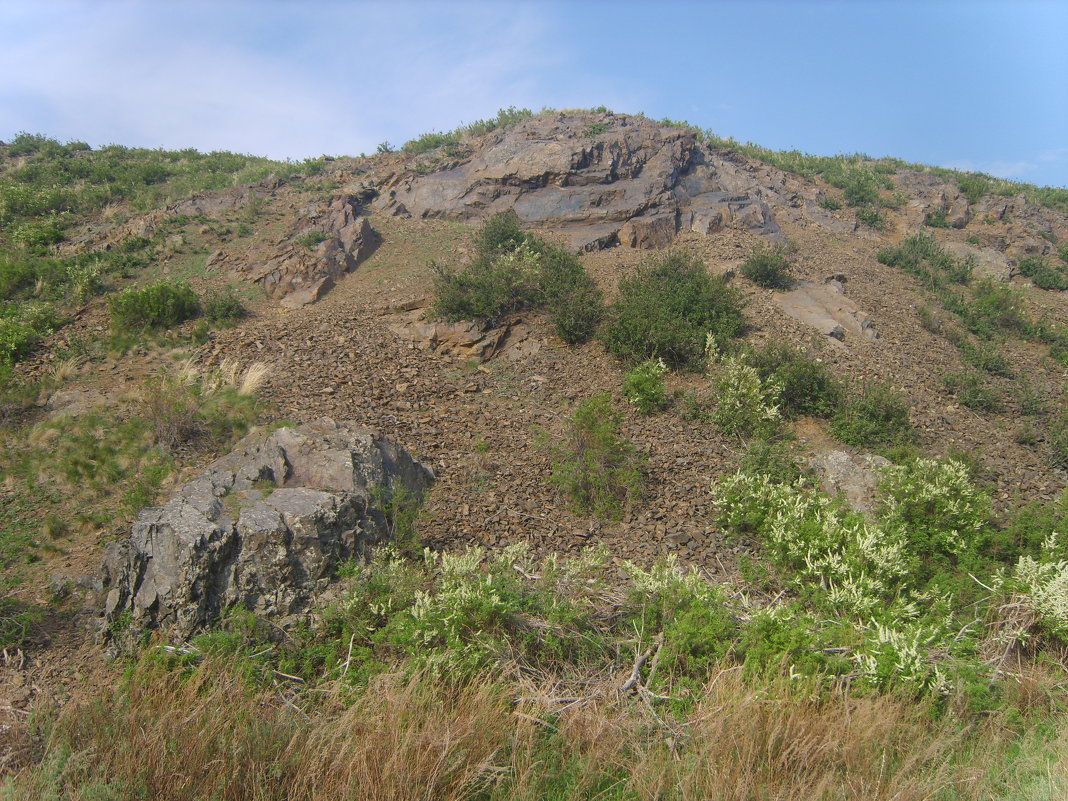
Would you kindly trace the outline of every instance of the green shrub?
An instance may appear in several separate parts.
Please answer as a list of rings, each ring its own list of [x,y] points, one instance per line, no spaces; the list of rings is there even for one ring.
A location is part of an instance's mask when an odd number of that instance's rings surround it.
[[[856,208],[856,216],[859,222],[875,230],[881,230],[885,224],[885,220],[884,216],[878,207],[869,205]]]
[[[924,224],[928,227],[937,228],[949,228],[945,210],[937,210],[928,213],[925,218]]]
[[[569,423],[566,440],[555,449],[552,470],[552,482],[565,492],[579,511],[600,517],[618,518],[628,506],[637,500],[641,493],[641,459],[634,446],[618,434],[621,416],[612,406],[611,396],[605,391],[594,395],[579,404]]]
[[[247,316],[248,312],[243,303],[236,289],[232,286],[228,286],[223,289],[209,292],[205,297],[203,303],[203,315],[212,323],[218,325],[232,325]]]
[[[974,344],[962,338],[957,344],[961,351],[961,355],[965,362],[985,372],[998,376],[1011,377],[1012,373],[1009,361],[1002,351],[993,344],[988,342],[982,342]]]
[[[62,225],[56,216],[52,216],[41,219],[37,219],[14,226],[11,231],[11,238],[14,243],[34,252],[47,253],[49,246],[59,243],[65,238]]]
[[[459,144],[460,140],[459,136],[453,132],[444,133],[432,131],[423,133],[414,139],[406,141],[402,147],[403,152],[415,155],[422,154],[446,145],[454,145]]]
[[[589,340],[595,333],[603,315],[603,294],[590,277],[586,276],[569,291],[556,296],[550,303],[550,319],[558,336],[567,344],[577,344]]]
[[[135,332],[147,329],[160,329],[172,327],[197,315],[200,310],[200,304],[196,294],[185,281],[173,282],[162,280],[141,288],[128,287],[110,301],[110,310],[113,327],[118,331]]]
[[[763,288],[788,289],[793,283],[789,273],[791,267],[788,248],[780,244],[771,246],[762,243],[746,258],[741,267],[741,271],[744,276]]]
[[[435,265],[434,281],[436,298],[434,309],[436,314],[449,320],[482,318],[492,323],[504,315],[536,304],[538,297],[538,284],[539,262],[538,255],[524,243],[514,250],[491,256],[481,256],[467,269],[457,272]]]
[[[978,173],[965,173],[958,176],[957,181],[961,191],[965,196],[970,204],[976,204],[991,188],[992,183],[989,177]]]
[[[558,336],[569,345],[588,341],[594,334],[603,314],[603,294],[592,277],[588,274],[578,257],[561,248],[548,244],[537,238],[531,238],[531,244],[539,256],[538,297],[537,305],[547,307],[551,321]]]
[[[1046,290],[1063,290],[1068,289],[1068,266],[1053,264],[1041,257],[1029,256],[1021,259],[1018,266],[1019,272],[1032,280],[1036,287]]]
[[[749,351],[745,359],[758,373],[762,381],[772,383],[779,388],[778,405],[784,417],[793,418],[804,415],[820,417],[829,417],[836,411],[841,401],[842,386],[831,374],[826,364],[810,357],[790,343],[783,341],[771,341],[760,347]]]
[[[963,306],[962,315],[965,323],[969,329],[978,336],[989,337],[999,332],[1011,332],[1026,335],[1030,332],[1032,327],[1020,292],[1005,284],[996,283],[989,279],[983,279],[972,287],[972,302]]]
[[[942,381],[947,390],[954,395],[961,404],[974,410],[995,413],[1001,411],[1003,407],[1003,400],[1001,394],[994,388],[988,385],[981,374],[973,370],[948,373],[944,375]]]
[[[490,258],[509,252],[513,252],[521,246],[528,243],[528,235],[522,230],[518,215],[513,211],[506,211],[494,215],[488,218],[474,238],[474,242],[479,258]]]
[[[512,211],[492,216],[475,237],[476,257],[466,268],[457,271],[434,264],[435,314],[450,320],[481,318],[491,322],[522,308],[547,308],[558,335],[569,344],[585,341],[595,332],[603,311],[602,293],[576,256],[522,231],[518,219]]]
[[[842,203],[832,196],[827,195],[819,203],[820,207],[827,210],[840,210],[842,207]]]
[[[726,434],[741,438],[747,438],[752,436],[767,437],[775,431],[782,417],[776,403],[782,388],[773,383],[762,381],[757,371],[742,359],[734,357],[728,357],[713,377],[716,399],[716,407],[711,420]]]
[[[639,413],[645,415],[662,409],[668,404],[664,386],[663,377],[668,368],[661,360],[648,360],[635,366],[625,374],[622,387],[623,393],[627,400],[636,407]]]
[[[1054,466],[1063,469],[1068,469],[1068,417],[1063,417],[1051,426],[1049,442],[1050,460]]]
[[[874,384],[866,387],[862,393],[848,399],[832,419],[831,433],[844,443],[860,448],[875,448],[909,444],[915,440],[915,433],[910,421],[908,405],[904,398],[884,384]]]
[[[738,467],[745,472],[766,477],[775,483],[794,484],[803,477],[803,473],[789,447],[780,437],[754,439],[749,442]]]
[[[0,307],[0,366],[10,365],[23,359],[39,342],[58,328],[60,322],[53,307],[49,304],[38,302],[28,302]]]
[[[321,231],[310,231],[296,237],[294,241],[299,245],[308,249],[313,249],[329,238],[327,234]]]
[[[837,165],[836,169],[829,171],[826,175],[828,182],[837,187],[843,189],[843,193],[846,203],[853,207],[878,205],[880,197],[880,190],[884,188],[892,188],[892,184],[886,176],[878,174],[875,170],[865,167],[849,165]]]
[[[636,272],[620,281],[618,299],[609,309],[601,335],[608,351],[619,358],[636,361],[661,357],[669,367],[697,369],[703,364],[707,334],[711,334],[721,344],[743,332],[745,326],[739,294],[728,286],[726,279],[708,274],[703,263],[697,256],[676,251],[664,255],[639,267]]]

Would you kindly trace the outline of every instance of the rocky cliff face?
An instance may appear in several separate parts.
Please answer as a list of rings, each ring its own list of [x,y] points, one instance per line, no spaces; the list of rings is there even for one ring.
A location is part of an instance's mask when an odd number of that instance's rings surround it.
[[[513,208],[524,223],[565,232],[574,250],[592,250],[619,244],[642,248],[666,247],[681,229],[708,234],[732,227],[746,229],[777,239],[782,234],[767,200],[778,198],[771,184],[696,140],[693,133],[666,127],[640,116],[612,115],[603,119],[584,115],[561,114],[533,118],[482,139],[472,156],[448,168],[423,175],[404,173],[383,185],[376,209],[398,215],[476,219]]]

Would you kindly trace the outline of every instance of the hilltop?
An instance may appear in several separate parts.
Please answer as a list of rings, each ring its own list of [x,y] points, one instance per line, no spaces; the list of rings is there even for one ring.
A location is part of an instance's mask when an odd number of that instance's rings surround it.
[[[732,697],[761,692],[753,660],[804,674],[813,694],[856,691],[910,731],[900,694],[966,713],[1039,715],[1008,685],[1030,680],[1056,722],[1062,693],[1064,547],[1052,533],[1064,519],[1068,437],[1063,398],[1068,345],[1068,192],[865,156],[814,157],[739,144],[685,124],[599,110],[532,113],[508,108],[496,118],[364,156],[280,163],[229,154],[99,149],[22,134],[0,149],[0,419],[3,425],[2,550],[9,586],[3,621],[10,768],[39,759],[23,714],[33,703],[74,698],[111,681],[101,642],[131,640],[140,610],[105,609],[100,567],[107,543],[124,542],[139,510],[163,502],[246,434],[330,418],[373,428],[434,472],[419,512],[389,501],[387,528],[409,555],[359,570],[351,565],[296,620],[215,623],[198,634],[238,637],[237,668],[258,643],[279,653],[273,669],[310,686],[332,680],[363,687],[388,665],[419,664],[399,616],[421,586],[446,620],[455,576],[495,576],[497,613],[470,613],[470,629],[419,635],[450,669],[494,676],[518,666],[539,700],[556,681],[590,722],[606,696],[575,688],[632,676],[644,722],[679,739],[693,704],[722,703],[700,689],[713,674],[746,665],[746,682]],[[698,326],[695,297],[718,305],[700,331],[665,340],[674,317],[642,330],[640,313],[661,309],[650,276],[670,274],[677,316]],[[336,617],[346,592],[375,605],[374,571],[389,575],[396,609],[375,622]],[[570,442],[625,443],[585,475]],[[797,697],[772,669],[764,676],[788,709]],[[578,725],[575,718],[522,707],[547,725]],[[645,662],[671,642],[659,685]],[[595,479],[634,471],[603,499]],[[557,576],[541,559],[587,559]],[[597,632],[592,652],[570,638],[577,631]],[[920,792],[923,771],[895,775]],[[539,629],[553,655],[523,639]],[[799,545],[781,533],[788,529],[813,537]],[[1029,610],[1008,621],[998,604]],[[416,558],[423,544],[446,556]],[[842,491],[842,506],[816,499]],[[484,549],[466,568],[461,553]]]

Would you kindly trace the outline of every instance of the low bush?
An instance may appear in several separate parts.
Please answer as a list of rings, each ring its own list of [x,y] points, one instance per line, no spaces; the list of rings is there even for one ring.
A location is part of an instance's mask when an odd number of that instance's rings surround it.
[[[1030,278],[1037,287],[1046,290],[1068,290],[1068,266],[1055,264],[1042,257],[1030,256],[1020,259],[1018,267],[1020,274]]]
[[[886,222],[884,215],[878,207],[871,205],[858,207],[856,210],[856,216],[858,221],[866,226],[875,230],[882,230]]]
[[[314,248],[329,238],[327,234],[321,231],[310,231],[300,235],[295,238],[295,243],[309,250]]]
[[[664,408],[668,402],[664,387],[663,376],[668,369],[662,360],[647,360],[630,369],[624,376],[622,387],[623,394],[631,404],[635,406],[640,414],[649,414]]]
[[[949,228],[945,210],[937,210],[928,213],[925,218],[924,223],[927,227],[938,228]]]
[[[715,391],[716,407],[710,419],[725,433],[738,438],[769,437],[777,428],[782,418],[777,403],[782,388],[771,381],[763,381],[757,371],[742,358],[727,357],[712,378]]]
[[[1063,417],[1051,426],[1049,441],[1050,462],[1057,468],[1068,470],[1068,417]]]
[[[842,189],[846,203],[851,207],[874,206],[879,203],[881,190],[893,188],[893,183],[889,178],[869,165],[849,164],[843,161],[831,162],[825,173],[826,180],[833,186]]]
[[[234,286],[228,286],[220,290],[212,291],[206,294],[203,301],[203,313],[205,318],[214,324],[228,326],[233,325],[247,316],[248,312]]]
[[[842,207],[842,203],[832,196],[827,195],[819,203],[820,207],[827,210],[840,210]]]
[[[434,265],[435,313],[449,320],[482,318],[492,323],[503,316],[524,308],[547,308],[558,335],[569,344],[582,342],[593,335],[603,313],[602,293],[576,256],[522,231],[515,213],[507,212],[492,216],[475,237],[476,257],[461,271]]]
[[[594,395],[579,404],[569,422],[565,440],[555,448],[552,469],[552,482],[567,494],[578,511],[612,519],[620,517],[625,509],[640,497],[642,480],[642,459],[633,444],[619,435],[621,416],[613,407],[611,397],[607,392]]]
[[[998,333],[1005,332],[1026,335],[1030,333],[1032,326],[1020,292],[1009,285],[997,283],[989,279],[983,279],[975,284],[972,289],[972,301],[962,308],[962,317],[965,324],[975,335],[989,338]]]
[[[804,415],[828,417],[834,414],[840,404],[843,392],[841,384],[831,374],[826,364],[807,355],[786,341],[769,341],[761,347],[748,350],[746,360],[757,372],[763,381],[772,383],[779,388],[778,405],[784,417],[792,418]]]
[[[959,341],[954,343],[959,347],[963,360],[968,364],[992,375],[1011,377],[1012,373],[1008,359],[998,347],[988,342],[981,342],[976,345],[963,338]]]
[[[963,405],[974,410],[995,413],[1001,411],[1003,407],[1003,400],[1001,394],[994,388],[990,386],[980,373],[973,370],[946,373],[942,380],[945,387]]]
[[[58,328],[61,322],[51,304],[39,302],[27,302],[25,303],[13,303],[0,307],[0,367],[13,364],[25,358],[39,342]]]
[[[992,189],[993,183],[988,176],[978,173],[959,173],[957,176],[957,182],[960,189],[967,199],[970,204],[975,204],[986,194]]]
[[[113,327],[118,331],[131,333],[148,329],[162,329],[172,327],[196,316],[200,311],[200,303],[196,294],[185,281],[173,282],[162,280],[141,288],[129,287],[114,297],[109,304]]]
[[[741,267],[741,271],[744,276],[759,286],[766,288],[779,289],[788,289],[794,283],[790,275],[790,265],[789,249],[781,244],[771,245],[762,244],[758,247],[746,258]]]
[[[873,384],[866,387],[861,394],[848,398],[832,419],[831,433],[845,443],[860,448],[879,448],[910,444],[915,440],[915,432],[910,421],[908,405],[904,398],[884,384]]]
[[[636,272],[620,281],[618,299],[608,310],[601,336],[609,352],[622,359],[636,361],[659,357],[671,368],[699,369],[703,363],[707,336],[711,334],[721,345],[741,334],[745,327],[740,295],[722,277],[709,275],[702,261],[695,255],[674,251],[641,265]]]

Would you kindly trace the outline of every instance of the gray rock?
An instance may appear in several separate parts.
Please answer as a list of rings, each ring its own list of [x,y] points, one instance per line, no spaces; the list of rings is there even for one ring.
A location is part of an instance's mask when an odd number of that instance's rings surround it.
[[[870,319],[854,302],[844,295],[844,287],[839,280],[832,278],[822,283],[801,281],[790,292],[776,293],[775,300],[786,313],[795,319],[815,328],[828,337],[842,341],[848,336],[870,340],[878,339],[878,335]]]
[[[252,264],[245,262],[242,254],[229,254],[214,260],[213,267],[219,268],[228,266],[249,280],[259,284],[272,296],[282,299],[282,305],[288,308],[297,308],[316,302],[330,290],[338,279],[355,269],[374,249],[378,241],[377,235],[361,212],[358,197],[353,195],[340,195],[327,204],[311,204],[303,209],[297,230],[292,232],[292,241],[263,262]],[[322,232],[326,238],[311,250],[295,241],[301,233]]]
[[[950,241],[942,243],[943,250],[960,259],[974,258],[977,272],[988,277],[1001,281],[1008,281],[1012,275],[1012,268],[1007,257],[999,251],[993,248],[979,247],[973,246],[967,243]]]
[[[681,227],[710,234],[726,228],[742,228],[779,240],[783,235],[766,199],[773,198],[781,205],[773,179],[698,141],[692,131],[664,127],[643,117],[609,114],[595,121],[606,128],[591,135],[591,115],[561,113],[554,116],[539,116],[485,136],[467,160],[427,174],[401,173],[383,184],[374,206],[383,212],[430,218],[482,219],[497,212],[513,209],[524,223],[562,233],[575,251],[600,249],[618,244],[641,248],[660,248],[670,243]]]
[[[809,465],[819,476],[823,490],[830,496],[842,496],[847,504],[854,509],[867,513],[872,511],[874,505],[876,491],[881,477],[880,470],[891,463],[886,459],[875,455],[862,455],[854,457],[843,451],[832,450],[816,454],[808,460]]]
[[[133,631],[166,626],[185,636],[217,619],[229,608],[239,604],[265,617],[284,617],[304,610],[313,597],[327,588],[337,564],[362,553],[366,546],[389,532],[381,503],[400,487],[422,494],[432,483],[433,473],[393,441],[357,425],[324,419],[295,428],[282,428],[265,437],[251,434],[230,454],[214,462],[161,507],[142,509],[128,538],[108,546],[102,571],[105,619],[112,624],[127,615]]]
[[[967,198],[963,195],[958,195],[949,206],[946,212],[946,221],[952,228],[959,229],[964,228],[971,219],[971,213],[969,204]]]

